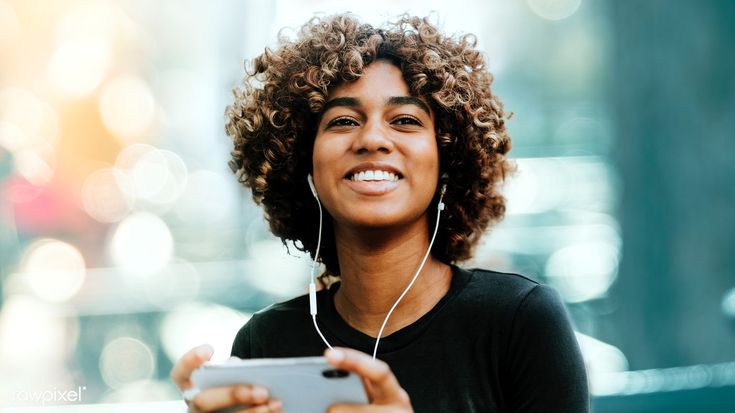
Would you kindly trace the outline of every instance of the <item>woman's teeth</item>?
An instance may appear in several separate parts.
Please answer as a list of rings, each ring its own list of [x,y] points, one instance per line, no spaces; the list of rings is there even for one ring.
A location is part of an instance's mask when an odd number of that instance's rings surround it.
[[[366,171],[362,171],[353,175],[349,178],[353,181],[396,181],[399,179],[397,175],[393,173],[385,171],[375,170],[376,171],[370,170]]]

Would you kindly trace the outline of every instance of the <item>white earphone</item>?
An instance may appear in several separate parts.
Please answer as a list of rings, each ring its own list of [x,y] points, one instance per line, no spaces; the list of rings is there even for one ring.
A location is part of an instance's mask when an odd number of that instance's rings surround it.
[[[313,178],[311,174],[310,173],[307,177],[307,180],[312,193],[314,197],[318,200],[318,197],[313,180]]]
[[[385,318],[378,333],[375,344],[372,357],[376,359],[379,342],[385,327],[392,313],[411,288],[417,279],[429,255],[437,234],[441,212],[446,208],[443,199],[445,194],[447,185],[448,175],[445,173],[441,175],[442,184],[440,192],[440,197],[437,206],[437,214],[434,231],[428,248],[416,273],[408,285],[390,309]],[[332,347],[320,330],[316,321],[317,309],[316,295],[315,276],[316,260],[318,259],[321,242],[323,217],[321,204],[311,174],[308,174],[307,180],[312,193],[318,204],[319,208],[319,231],[317,247],[311,267],[311,275],[309,287],[309,293],[310,311],[315,329],[325,344],[330,348]]]
[[[316,295],[315,276],[316,263],[317,261],[321,243],[323,222],[323,216],[321,204],[311,174],[308,174],[307,180],[312,193],[318,204],[319,210],[319,220],[318,241],[317,246],[312,263],[310,274],[309,295],[310,311],[315,329],[325,344],[330,348],[332,347],[320,330],[316,321],[317,309]]]

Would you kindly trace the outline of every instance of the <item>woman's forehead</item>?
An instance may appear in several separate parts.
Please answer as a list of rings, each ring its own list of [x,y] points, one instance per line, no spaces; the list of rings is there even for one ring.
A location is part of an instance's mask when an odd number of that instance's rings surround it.
[[[426,100],[412,95],[400,69],[387,60],[378,60],[367,66],[362,76],[358,79],[335,87],[329,94],[322,113],[334,107],[361,107],[367,105],[395,106],[414,105],[425,112],[428,116],[433,116],[430,106]]]
[[[380,95],[378,94],[395,96],[402,95],[410,95],[410,90],[408,85],[404,79],[401,70],[390,62],[383,60],[379,60],[369,64],[364,70],[362,76],[353,81],[343,83],[333,88],[328,95],[328,100],[338,97],[359,94]]]

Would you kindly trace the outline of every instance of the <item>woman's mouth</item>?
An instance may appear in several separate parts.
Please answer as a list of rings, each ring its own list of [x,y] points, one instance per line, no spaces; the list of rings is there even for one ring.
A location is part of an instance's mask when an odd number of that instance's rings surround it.
[[[359,194],[371,196],[382,195],[391,191],[397,187],[402,179],[399,175],[392,172],[379,170],[365,170],[347,176],[344,180],[348,187]]]
[[[349,175],[348,177],[351,181],[360,182],[376,182],[385,181],[394,182],[399,180],[400,178],[398,175],[392,172],[379,170],[366,170],[360,172]]]

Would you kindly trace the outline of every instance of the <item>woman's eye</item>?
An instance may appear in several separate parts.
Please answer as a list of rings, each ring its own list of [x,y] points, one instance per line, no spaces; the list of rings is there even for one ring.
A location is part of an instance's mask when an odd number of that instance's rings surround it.
[[[416,119],[412,117],[406,116],[404,116],[399,118],[394,121],[394,124],[401,125],[421,125],[421,123]]]
[[[339,126],[356,126],[357,122],[350,118],[336,118],[328,123],[326,127]]]

